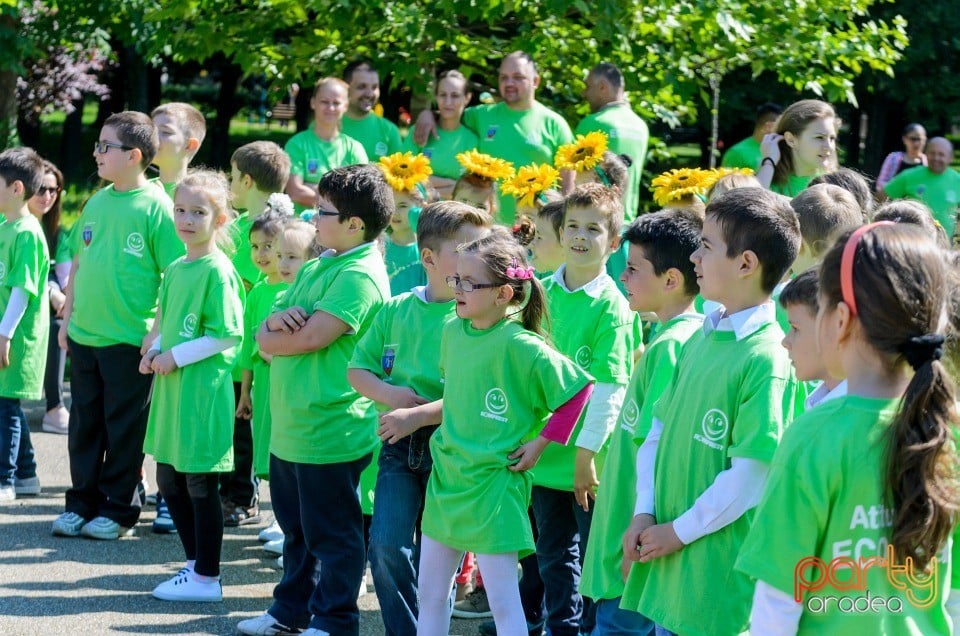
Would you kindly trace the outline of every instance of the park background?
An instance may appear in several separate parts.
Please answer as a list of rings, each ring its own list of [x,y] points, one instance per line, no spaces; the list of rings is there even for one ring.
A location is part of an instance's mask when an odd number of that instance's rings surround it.
[[[729,146],[751,133],[755,107],[769,100],[785,105],[805,96],[833,101],[844,123],[838,146],[842,164],[874,176],[887,152],[901,148],[901,129],[912,120],[923,123],[931,135],[954,136],[960,84],[952,81],[960,69],[960,15],[954,0],[603,0],[435,0],[421,3],[375,0],[39,0],[0,0],[0,143],[30,145],[60,166],[66,175],[65,214],[73,217],[98,182],[89,151],[106,116],[127,109],[147,112],[164,101],[189,101],[207,115],[208,133],[194,164],[228,168],[233,149],[257,138],[281,143],[313,120],[308,103],[313,83],[324,75],[339,75],[349,60],[369,57],[380,70],[382,114],[403,126],[406,118],[429,106],[430,81],[441,69],[460,68],[472,81],[474,104],[482,91],[496,95],[498,61],[506,52],[522,48],[537,60],[543,80],[537,98],[566,116],[573,125],[589,111],[581,96],[587,70],[600,61],[613,61],[623,70],[630,103],[651,125],[652,139],[641,194],[643,207],[650,209],[649,179],[661,170],[688,165],[708,166]],[[293,122],[270,119],[281,112],[292,83],[301,86]]]

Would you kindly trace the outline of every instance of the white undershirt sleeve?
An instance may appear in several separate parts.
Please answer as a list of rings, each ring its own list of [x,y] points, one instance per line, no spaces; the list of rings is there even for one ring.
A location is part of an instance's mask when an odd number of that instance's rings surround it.
[[[597,382],[594,386],[593,393],[585,411],[584,423],[574,445],[597,453],[609,437],[615,425],[622,406],[627,386],[617,384]]]
[[[794,636],[797,632],[803,609],[802,604],[796,602],[793,597],[763,582],[758,580],[756,584],[750,618],[749,633],[754,636]]]
[[[646,514],[655,515],[654,466],[659,440],[663,430],[663,422],[653,417],[650,431],[638,450],[636,461],[637,479],[637,499],[634,514]]]
[[[62,290],[66,290],[69,280],[72,267],[72,260],[67,261],[62,263],[58,262],[54,265],[55,276],[59,285]]]
[[[176,345],[170,351],[178,367],[183,367],[195,363],[224,351],[240,343],[241,339],[239,336],[223,338],[214,338],[210,336],[204,336]]]
[[[946,604],[946,610],[952,622],[954,629],[954,634],[960,634],[960,590],[956,589],[952,589],[950,590]],[[960,566],[960,564],[951,564],[954,565]]]
[[[13,337],[15,331],[23,317],[26,311],[29,300],[29,296],[22,287],[12,287],[9,301],[0,322],[0,335],[9,339]]]
[[[769,463],[758,460],[737,457],[731,459],[731,467],[719,473],[712,484],[697,498],[692,507],[673,521],[673,528],[678,538],[687,545],[706,535],[717,531],[733,522],[759,503],[769,470]]]

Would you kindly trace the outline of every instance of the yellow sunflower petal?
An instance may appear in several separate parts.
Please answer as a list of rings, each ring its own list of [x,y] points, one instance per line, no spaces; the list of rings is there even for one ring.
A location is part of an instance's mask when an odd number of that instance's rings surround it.
[[[514,174],[513,164],[511,163],[474,150],[470,150],[456,155],[456,158],[466,171],[489,180],[499,180],[511,178]]]
[[[410,152],[403,152],[381,157],[378,164],[384,174],[385,179],[393,189],[399,192],[412,192],[418,184],[423,183],[432,173],[429,158],[422,154],[415,155]]]
[[[580,172],[591,170],[600,162],[608,146],[607,134],[600,131],[595,131],[584,135],[578,135],[574,142],[560,147],[555,154],[555,167],[560,170],[573,170]]]
[[[670,170],[653,179],[651,183],[655,202],[661,207],[678,200],[688,195],[705,195],[707,188],[718,178],[710,172],[697,168],[683,168]]]
[[[523,207],[533,207],[536,196],[541,193],[552,188],[559,181],[559,172],[548,164],[533,164],[521,167],[513,177],[503,183],[502,192],[512,195],[517,198],[519,205]]]

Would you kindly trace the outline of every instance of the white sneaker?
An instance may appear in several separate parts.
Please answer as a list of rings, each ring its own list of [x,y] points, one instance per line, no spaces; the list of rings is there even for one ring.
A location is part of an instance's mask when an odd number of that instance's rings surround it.
[[[0,501],[12,501],[16,499],[16,490],[14,485],[4,485],[0,487]]]
[[[282,536],[281,538],[264,543],[263,548],[266,552],[276,555],[282,555],[283,553],[284,540]]]
[[[120,526],[117,522],[105,517],[99,516],[84,524],[78,533],[84,537],[101,540],[113,540],[123,537],[133,536],[135,532],[133,528],[127,528]]]
[[[68,433],[69,421],[69,412],[62,404],[60,406],[46,413],[43,418],[42,423],[42,430],[46,432],[65,435]]]
[[[222,602],[222,588],[219,581],[203,582],[196,580],[194,573],[184,567],[177,575],[155,587],[151,594],[157,599],[169,601],[198,602]]]
[[[14,486],[16,495],[39,495],[41,492],[40,482],[38,476],[23,479],[15,478]]]
[[[331,636],[329,632],[315,628],[309,628],[301,632],[301,636]]]
[[[266,612],[260,616],[241,621],[237,624],[236,628],[239,633],[251,636],[277,636],[293,634],[301,634],[302,630],[284,625],[271,615]]]
[[[274,519],[268,527],[261,531],[258,535],[259,542],[268,542],[283,539],[284,535],[276,519]]]
[[[281,556],[276,559],[276,564],[278,568],[282,570],[284,566],[283,556]]]

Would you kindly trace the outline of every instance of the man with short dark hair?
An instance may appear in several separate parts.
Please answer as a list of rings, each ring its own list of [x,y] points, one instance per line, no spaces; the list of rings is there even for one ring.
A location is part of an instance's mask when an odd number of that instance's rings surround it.
[[[721,163],[722,167],[735,168],[750,168],[756,173],[759,169],[762,156],[760,149],[760,144],[766,134],[775,132],[777,122],[784,109],[780,106],[769,101],[758,108],[753,132],[751,136],[744,139],[730,147],[723,156]]]
[[[348,64],[344,71],[343,79],[348,85],[347,110],[342,119],[342,132],[360,142],[371,162],[376,162],[380,157],[401,151],[401,138],[399,130],[395,124],[373,112],[380,96],[379,73],[368,60],[358,60]]]

